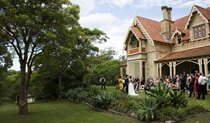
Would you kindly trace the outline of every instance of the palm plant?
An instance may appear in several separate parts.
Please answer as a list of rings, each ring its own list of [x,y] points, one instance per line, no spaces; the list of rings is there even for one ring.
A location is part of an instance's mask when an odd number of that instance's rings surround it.
[[[159,106],[160,108],[166,106],[168,106],[170,103],[170,97],[169,92],[170,94],[170,89],[164,84],[159,84],[157,85],[148,92],[147,93],[148,96],[156,99],[158,104],[159,104]]]
[[[175,108],[182,108],[187,106],[187,100],[184,93],[182,92],[178,92],[171,90],[170,93],[171,106]]]
[[[105,93],[101,93],[93,96],[91,96],[91,100],[93,105],[95,108],[99,108],[107,110],[109,106],[110,105],[112,100],[113,100],[113,96],[110,94],[106,92]]]
[[[157,100],[153,98],[150,98],[146,97],[142,102],[141,100],[139,111],[138,109],[139,114],[138,115],[139,119],[149,121],[153,120],[155,118],[155,114],[158,106],[158,103],[156,102]]]
[[[82,87],[76,87],[78,88],[70,89],[68,90],[66,94],[66,95],[68,98],[69,99],[73,101],[82,101],[88,96],[86,90]]]

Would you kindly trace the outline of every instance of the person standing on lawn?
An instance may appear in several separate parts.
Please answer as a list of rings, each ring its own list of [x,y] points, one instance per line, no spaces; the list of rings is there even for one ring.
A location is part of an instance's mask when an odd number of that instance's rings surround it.
[[[199,86],[198,91],[198,98],[196,99],[200,99],[201,93],[202,95],[202,99],[205,99],[205,95],[206,85],[205,85],[207,81],[207,78],[203,75],[205,74],[200,73],[200,75],[198,81]]]
[[[119,76],[118,80],[119,86],[119,90],[122,91],[123,91],[123,82],[121,78],[121,76]]]
[[[129,79],[127,74],[125,77],[125,83],[126,93],[128,93],[128,89]]]
[[[198,74],[194,75],[197,77],[195,77],[194,90],[194,99],[197,99],[198,95],[198,85],[199,87],[198,82],[199,75]]]
[[[100,77],[101,88],[106,90],[105,83],[106,85],[106,81],[104,77],[102,77],[101,79]]]

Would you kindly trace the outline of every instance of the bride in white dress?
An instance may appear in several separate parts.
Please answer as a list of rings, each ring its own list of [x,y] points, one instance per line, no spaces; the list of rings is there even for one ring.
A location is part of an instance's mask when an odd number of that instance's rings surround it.
[[[128,88],[128,95],[134,96],[138,96],[139,95],[135,93],[134,86],[132,82],[132,77],[130,76]]]

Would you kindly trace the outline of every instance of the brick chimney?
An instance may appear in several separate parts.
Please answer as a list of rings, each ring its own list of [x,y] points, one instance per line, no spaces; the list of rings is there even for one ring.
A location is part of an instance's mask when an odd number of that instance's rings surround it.
[[[166,41],[170,41],[172,35],[174,30],[174,23],[171,19],[171,13],[172,9],[171,7],[163,6],[162,5],[161,9],[163,13],[163,20],[161,22],[161,33],[165,39]]]

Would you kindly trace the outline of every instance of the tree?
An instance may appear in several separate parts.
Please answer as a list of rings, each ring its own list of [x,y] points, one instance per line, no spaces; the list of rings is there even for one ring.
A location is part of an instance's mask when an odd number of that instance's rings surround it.
[[[46,89],[42,92],[47,92],[44,94],[42,93],[41,99],[43,99],[43,95],[47,95],[46,99],[47,98],[53,97],[57,97],[56,95],[61,98],[61,93],[67,88],[68,88],[70,84],[72,86],[75,82],[75,85],[78,85],[82,83],[82,80],[84,75],[87,71],[87,66],[88,64],[86,62],[88,57],[96,52],[98,52],[98,48],[93,45],[96,41],[100,43],[104,42],[107,38],[105,34],[101,31],[96,29],[92,30],[85,28],[79,27],[78,27],[71,29],[70,33],[65,33],[66,38],[62,39],[56,47],[48,47],[48,50],[44,53],[37,57],[37,60],[35,60],[35,68],[37,71],[38,77],[38,81],[42,80],[45,84],[41,87],[40,88],[36,88],[36,86],[40,86],[34,83],[35,80],[36,82],[36,78],[34,78],[33,84],[34,88],[33,91],[36,95],[37,90],[38,90],[44,86],[48,86],[49,88],[44,88]],[[50,88],[48,84],[53,83],[57,86],[50,86]],[[52,95],[48,94],[46,94],[50,92],[56,93]],[[64,36],[63,34],[61,38],[65,37]],[[65,43],[64,40],[68,40]]]
[[[0,104],[3,97],[4,95],[5,97],[5,87],[4,89],[5,83],[6,75],[5,75],[7,71],[7,69],[11,67],[12,65],[11,55],[8,51],[7,47],[5,46],[5,42],[3,42],[0,38]]]
[[[10,50],[15,52],[18,57],[20,63],[21,77],[20,91],[19,110],[19,114],[27,114],[28,112],[27,99],[33,64],[35,59],[41,54],[49,47],[58,44],[59,40],[58,40],[64,32],[68,32],[72,27],[78,26],[79,12],[79,7],[71,3],[67,0],[0,0],[0,35],[1,41],[4,41]]]
[[[105,61],[109,60],[113,60],[114,56],[116,53],[117,52],[115,52],[113,47],[108,47],[108,48],[101,50],[100,51],[97,55],[97,58],[98,56],[101,60],[105,60]]]

